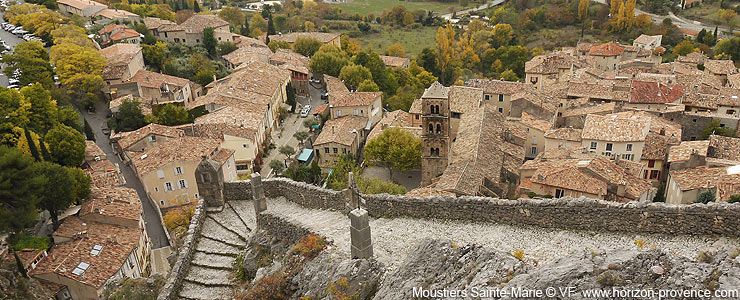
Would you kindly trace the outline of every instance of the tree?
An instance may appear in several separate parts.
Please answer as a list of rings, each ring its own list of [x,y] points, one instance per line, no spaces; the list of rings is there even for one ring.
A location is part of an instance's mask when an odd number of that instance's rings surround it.
[[[282,174],[285,169],[284,164],[285,163],[278,160],[275,159],[275,160],[270,161],[269,167],[276,173],[274,174]]]
[[[35,143],[33,138],[32,138],[31,134],[27,128],[24,128],[24,132],[30,152],[33,158],[37,161],[42,161]]]
[[[222,19],[228,22],[231,26],[236,27],[246,23],[245,14],[240,8],[232,6],[225,6],[219,11],[218,16]]]
[[[740,203],[740,194],[735,194],[731,195],[727,202],[732,203]]]
[[[290,43],[289,43],[286,41],[277,41],[273,40],[268,43],[268,46],[272,52],[276,52],[279,49],[289,49],[291,48]]]
[[[682,42],[675,46],[673,50],[673,54],[677,56],[683,56],[695,51],[695,47],[693,43],[688,39],[684,39]]]
[[[731,38],[725,38],[718,41],[715,46],[713,50],[715,57],[731,57],[734,62],[740,60],[740,37],[733,37]]]
[[[455,33],[451,25],[447,24],[445,28],[440,27],[436,34],[437,57],[436,62],[437,67],[440,71],[440,79],[444,85],[448,85],[454,82],[454,73],[458,63],[455,54],[454,46],[455,42]]]
[[[212,55],[216,53],[216,47],[218,43],[218,42],[214,36],[214,28],[212,27],[206,27],[203,31],[203,44],[210,54]]]
[[[737,23],[737,18],[738,14],[734,10],[728,9],[720,9],[719,12],[719,16],[721,20],[725,22],[728,26],[730,31],[731,34],[734,28],[734,27]]]
[[[154,123],[170,126],[174,126],[189,123],[191,119],[189,114],[185,107],[177,104],[168,103],[163,105],[158,106],[153,110],[154,118]]]
[[[306,38],[302,37],[296,39],[293,45],[294,51],[305,56],[310,57],[312,56],[320,49],[323,44],[322,42],[316,39],[312,38]]]
[[[77,166],[84,160],[85,138],[81,133],[74,129],[63,124],[58,124],[47,133],[44,139],[49,143],[51,155],[56,163],[66,166]]]
[[[56,72],[59,76],[61,84],[66,86],[69,92],[81,96],[98,93],[105,84],[102,75],[102,71],[107,62],[95,48],[82,46],[72,43],[55,44],[51,49],[50,57],[52,62],[56,67]]]
[[[315,119],[311,118],[303,121],[303,125],[304,127],[309,129],[309,130],[313,127],[311,126],[319,125],[319,121]]]
[[[41,152],[41,154],[43,158],[43,160],[48,161],[52,161],[53,158],[52,158],[50,153],[49,153],[44,141],[42,140],[44,139],[39,139],[39,144]]]
[[[310,136],[309,132],[305,131],[298,131],[294,133],[293,137],[297,139],[301,145],[302,145],[305,140]]]
[[[700,193],[697,197],[694,203],[702,203],[707,204],[716,200],[716,197],[714,192],[710,190],[706,190],[706,191]]]
[[[86,137],[87,140],[95,141],[95,138],[94,133],[92,128],[86,119],[87,118],[83,119],[84,123],[84,133]]]
[[[511,25],[507,24],[497,24],[492,31],[493,35],[489,43],[495,48],[500,48],[498,47],[509,45],[513,37],[513,29]]]
[[[276,33],[272,13],[270,13],[268,17],[267,32],[268,38],[269,36],[270,35],[275,35]]]
[[[195,13],[199,13],[201,10],[201,9],[197,0],[195,1],[193,1],[193,9]]]
[[[249,29],[250,27],[253,33],[255,29],[259,29],[261,32],[265,32],[267,29],[267,24],[264,19],[260,14],[253,14],[249,22]]]
[[[169,55],[169,51],[166,42],[158,41],[152,45],[141,44],[143,57],[146,65],[154,66],[160,70],[163,68],[164,64],[167,59]]]
[[[347,65],[341,69],[339,77],[350,90],[355,90],[359,87],[360,83],[366,80],[372,80],[372,75],[369,69],[361,65]]]
[[[7,74],[13,74],[17,71],[20,75],[18,79],[20,86],[26,86],[30,84],[39,83],[48,89],[54,86],[53,74],[53,70],[49,62],[49,56],[41,42],[38,41],[20,42],[15,48],[13,54],[9,54],[2,57],[2,62],[6,64],[4,71]]]
[[[371,165],[380,164],[386,166],[392,180],[392,169],[402,172],[404,172],[421,165],[421,140],[408,131],[395,127],[391,127],[382,132],[379,136],[369,141],[365,147],[364,152],[366,164]]]
[[[386,51],[386,55],[400,57],[405,57],[405,50],[403,46],[399,43],[394,43],[394,44],[388,47]]]
[[[52,100],[49,92],[40,84],[32,84],[34,85],[23,87],[20,91],[21,96],[30,102],[29,117],[30,121],[28,125],[30,130],[43,135],[54,126],[58,123],[58,108],[55,100]]]
[[[578,8],[578,17],[580,21],[581,19],[581,37],[584,37],[585,25],[589,17],[590,0],[580,0]]]
[[[290,112],[294,112],[297,103],[296,98],[295,90],[293,87],[291,82],[289,82],[286,86],[286,104],[290,105],[291,107]]]
[[[350,59],[347,54],[335,47],[327,47],[322,50],[317,51],[311,58],[310,65],[311,70],[316,74],[323,74],[338,77],[342,68],[345,66],[350,64]]]
[[[227,42],[219,42],[217,46],[217,50],[218,54],[222,56],[230,53],[234,51],[239,48],[234,44],[234,43],[226,41]]]
[[[402,195],[406,193],[406,188],[400,185],[390,182],[382,180],[378,178],[367,178],[363,176],[357,176],[357,186],[360,191],[365,194],[378,194],[385,193],[395,195]]]
[[[54,230],[59,227],[58,212],[68,208],[74,203],[89,195],[90,190],[89,186],[90,182],[88,178],[84,174],[81,177],[73,173],[78,172],[82,172],[82,170],[77,168],[70,168],[47,162],[41,162],[39,165],[40,174],[45,177],[47,183],[40,192],[41,195],[39,203],[39,207],[47,210],[50,214]],[[84,186],[83,191],[72,187],[77,187]],[[79,179],[84,181],[80,183],[75,183]]]
[[[291,158],[289,157],[295,154],[296,150],[292,147],[288,145],[284,145],[279,148],[279,153],[280,153],[286,157],[286,159],[287,159]]]
[[[352,171],[354,175],[355,174],[359,175],[358,169],[355,163],[354,158],[350,155],[342,155],[332,168],[331,176],[327,180],[327,187],[334,190],[340,190],[348,188],[348,173]]]
[[[367,79],[360,83],[360,84],[357,89],[358,92],[379,92],[380,90],[377,84],[371,80]]]
[[[737,137],[737,131],[727,127],[722,127],[719,120],[714,119],[708,124],[706,128],[703,129],[701,139],[704,140],[708,139],[712,135],[717,135],[731,137]]]
[[[128,131],[135,130],[142,127],[146,124],[144,116],[140,108],[140,104],[138,101],[131,99],[124,99],[119,107],[119,110],[116,114],[117,125],[120,131]]]
[[[25,155],[17,149],[4,146],[0,146],[0,232],[8,233],[19,232],[23,229],[33,225],[38,216],[36,208],[39,198],[37,191],[43,187],[46,183],[45,178],[38,176],[35,165],[31,157]]]

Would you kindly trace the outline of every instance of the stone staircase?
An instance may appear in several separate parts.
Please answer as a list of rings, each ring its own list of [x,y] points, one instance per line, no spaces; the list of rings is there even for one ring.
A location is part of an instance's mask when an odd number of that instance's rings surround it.
[[[204,221],[201,234],[197,239],[197,244],[188,273],[185,277],[178,295],[182,299],[202,300],[233,299],[233,289],[237,285],[233,278],[236,270],[234,262],[239,254],[245,247],[248,239],[256,227],[256,221],[252,201],[230,201],[225,204],[221,211],[209,211]]]

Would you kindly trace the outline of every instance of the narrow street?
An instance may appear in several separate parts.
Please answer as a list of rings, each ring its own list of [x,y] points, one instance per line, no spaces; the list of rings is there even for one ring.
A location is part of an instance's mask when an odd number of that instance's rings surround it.
[[[108,111],[107,105],[101,101],[96,102],[96,113],[90,114],[84,110],[80,111],[81,117],[86,118],[93,130],[96,138],[96,143],[103,151],[111,162],[118,165],[122,173],[126,180],[126,187],[135,189],[141,201],[146,231],[150,238],[152,243],[152,249],[155,249],[169,246],[169,242],[166,235],[158,214],[156,210],[148,200],[142,185],[138,178],[130,167],[122,162],[113,152],[108,136],[102,133],[102,128],[107,121],[106,115]]]

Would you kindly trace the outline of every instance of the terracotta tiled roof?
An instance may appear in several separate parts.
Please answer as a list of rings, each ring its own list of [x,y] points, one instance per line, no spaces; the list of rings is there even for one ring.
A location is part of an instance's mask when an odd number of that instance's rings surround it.
[[[484,171],[472,161],[465,160],[463,161],[454,162],[448,165],[436,184],[436,188],[449,192],[453,192],[457,194],[468,195],[478,195],[484,179]]]
[[[342,97],[332,97],[330,103],[329,102],[330,107],[338,107],[361,106],[369,106],[377,100],[382,96],[382,92],[356,92],[348,94]]]
[[[677,62],[694,64],[695,65],[699,64],[703,64],[706,59],[707,61],[708,57],[707,56],[701,53],[697,52],[693,52],[683,56],[678,56],[676,59]]]
[[[234,41],[232,42],[238,47],[252,46],[255,47],[267,47],[264,42],[258,39],[252,38],[237,34],[233,34],[232,37]]]
[[[422,112],[421,106],[422,100],[419,98],[414,100],[409,110],[409,113],[416,114],[421,114]]]
[[[121,79],[128,67],[125,65],[108,65],[103,68],[102,72],[102,76],[104,80],[110,80]]]
[[[409,63],[409,58],[401,57],[390,56],[380,55],[381,60],[383,60],[383,61],[386,66],[393,67],[403,67],[408,65]]]
[[[313,144],[317,146],[326,143],[337,143],[342,145],[351,146],[354,141],[358,138],[359,133],[365,126],[368,120],[366,117],[347,116],[329,120],[324,125],[321,132],[314,142]]]
[[[120,9],[104,9],[92,15],[95,17],[98,16],[102,16],[109,19],[113,20],[118,19],[133,18],[131,17],[136,18],[140,17],[136,14]]]
[[[455,194],[451,192],[445,191],[432,186],[425,187],[419,187],[407,192],[404,196],[411,197],[420,197],[441,196],[455,196]]]
[[[527,129],[525,125],[520,122],[515,118],[508,118],[505,122],[505,131],[509,134],[522,140],[526,140],[527,138]]]
[[[111,33],[117,30],[122,30],[128,28],[128,27],[122,25],[116,24],[112,24],[108,25],[99,30],[98,29],[98,34],[102,35],[105,34]]]
[[[121,173],[119,168],[110,161],[106,159],[102,159],[97,161],[95,160],[88,161],[83,165],[83,169],[90,178],[92,187],[96,187],[101,188],[121,186],[126,184],[125,178]]]
[[[651,35],[642,34],[637,38],[635,39],[633,43],[636,44],[640,44],[647,45],[654,42],[658,39],[662,37],[662,35],[655,35],[651,36]]]
[[[65,243],[57,244],[49,251],[49,255],[43,259],[31,273],[31,275],[54,273],[97,289],[101,287],[122,268],[125,261],[128,257],[137,247],[142,229],[105,224],[94,222],[86,222],[75,216],[68,216],[53,235],[68,237],[74,240]],[[85,271],[79,275],[71,273],[83,262],[89,265]],[[103,247],[97,255],[92,255],[91,251],[95,245]]]
[[[167,126],[152,123],[147,125],[132,132],[119,140],[117,141],[122,150],[127,150],[128,147],[141,140],[151,135],[157,135],[169,137],[173,138],[182,136],[185,134],[182,130]]]
[[[205,15],[195,14],[183,22],[179,26],[187,29],[191,32],[199,33],[202,32],[205,28],[210,27],[216,28],[229,25],[229,23],[215,15]]]
[[[143,20],[144,24],[146,25],[149,30],[156,29],[163,25],[175,25],[177,24],[171,21],[158,18],[154,17],[145,17]]]
[[[203,156],[213,157],[219,149],[220,142],[218,140],[184,136],[176,138],[147,150],[143,153],[130,153],[130,157],[137,171],[140,176],[157,169],[161,166],[168,163],[176,161],[190,161],[199,162]]]
[[[141,51],[141,47],[136,44],[118,43],[102,49],[98,52],[111,64],[127,63],[131,60]]]
[[[552,125],[550,122],[543,120],[538,119],[535,117],[525,112],[522,112],[521,121],[522,123],[531,128],[537,129],[538,130],[544,133],[551,129]]]
[[[260,62],[252,62],[241,66],[228,76],[210,83],[207,87],[210,93],[213,91],[220,93],[230,94],[236,97],[243,97],[243,94],[251,93],[255,93],[271,97],[276,93],[290,77],[290,72],[268,63]]]
[[[59,4],[63,4],[82,10],[90,6],[107,7],[106,5],[101,3],[89,0],[61,0],[57,1]]]
[[[142,69],[137,72],[128,82],[137,82],[140,86],[144,87],[155,88],[160,88],[164,84],[175,87],[180,88],[184,87],[185,85],[190,84],[192,88],[198,88],[197,84],[194,83],[187,79],[164,74],[155,72],[153,72]]]
[[[582,133],[582,129],[566,128],[560,128],[548,130],[545,134],[545,138],[568,141],[579,142],[583,139],[581,137]]]
[[[736,73],[737,69],[734,64],[732,60],[717,60],[709,59],[704,62],[705,71],[706,70],[713,74],[718,74],[727,75]]]
[[[594,56],[616,56],[620,55],[624,52],[625,48],[613,42],[609,42],[591,47],[589,51],[589,55]]]
[[[547,93],[539,90],[531,90],[527,90],[513,94],[511,97],[511,102],[520,101],[524,101],[528,102],[533,105],[542,109],[552,116],[558,110],[559,100],[554,98]],[[512,104],[513,107],[516,104]]]
[[[472,113],[480,109],[483,99],[483,90],[478,88],[465,87],[461,86],[450,86],[449,91],[450,111],[465,114]]]
[[[614,115],[601,116],[592,114],[587,116],[584,124],[584,128],[582,134],[582,139],[620,142],[637,141],[644,141],[649,130],[650,124],[650,120],[643,120],[623,118],[618,118]]]
[[[740,174],[736,174],[732,175],[728,174],[728,170],[727,167],[715,167],[711,168],[702,166],[700,167],[690,169],[674,170],[670,172],[671,178],[676,181],[679,187],[682,191],[692,190],[702,188],[712,188],[716,187],[718,183],[728,180],[733,180],[737,183],[740,183]]]
[[[679,26],[678,30],[684,34],[687,35],[695,37],[698,35],[698,32],[696,31],[684,28],[680,28]]]
[[[650,82],[634,80],[631,85],[631,92],[629,102],[632,103],[673,103],[683,96],[685,87],[677,85],[667,85],[655,82]]]
[[[421,138],[421,129],[417,127],[412,127],[411,121],[412,115],[402,110],[397,110],[392,112],[386,113],[383,117],[373,128],[367,137],[367,141],[371,140],[381,134],[385,130],[392,127],[397,127],[410,132],[416,136]]]
[[[113,41],[118,41],[130,38],[141,37],[143,37],[143,35],[139,33],[135,30],[126,28],[128,29],[125,29],[112,34],[109,38]]]
[[[336,33],[309,32],[294,32],[292,33],[288,33],[276,35],[270,35],[269,37],[271,41],[285,41],[290,43],[294,43],[298,38],[311,38],[319,40],[323,43],[327,43],[335,39],[339,38],[340,34]]]
[[[134,189],[123,187],[110,187],[108,188],[93,188],[91,191],[90,199],[84,202],[79,212],[79,216],[84,219],[89,215],[93,214],[97,214],[109,217],[138,221],[142,210],[140,198]]]
[[[324,75],[324,79],[326,84],[327,90],[328,95],[329,94],[330,98],[342,98],[350,94],[349,90],[343,82],[339,79],[328,75]]]
[[[498,80],[476,79],[471,79],[466,82],[466,86],[478,88],[483,89],[485,94],[498,94],[511,95],[532,88],[531,86],[524,83],[518,82],[513,82]]]
[[[682,129],[680,124],[668,120],[647,112],[641,111],[624,111],[626,112],[615,113],[609,116],[623,119],[640,120],[645,120],[650,122],[649,131],[655,133],[667,136],[679,142],[682,134]]]
[[[728,82],[729,86],[733,88],[738,89],[740,88],[740,73],[734,73],[736,74],[732,74],[728,75]]]
[[[199,117],[195,119],[194,124],[195,135],[201,137],[223,140],[225,135],[229,135],[254,140],[262,121],[264,117],[264,113],[257,112],[251,109],[251,105],[236,104],[238,105],[228,106]]]
[[[641,159],[654,160],[660,160],[662,161],[667,159],[668,150],[669,144],[678,144],[678,140],[662,135],[650,132],[646,137],[645,143],[642,154]]]
[[[589,50],[596,44],[585,42],[579,42],[578,44],[577,42],[576,50],[580,52],[589,52]]]
[[[239,66],[243,63],[255,62],[256,61],[265,63],[269,63],[270,57],[273,53],[270,49],[266,47],[256,46],[244,46],[246,47],[241,47],[230,53],[221,57],[230,63],[235,66]]]
[[[308,68],[311,60],[307,57],[297,53],[289,49],[277,49],[277,51],[271,54],[270,59],[270,63],[277,64],[290,64],[303,67]]]
[[[561,53],[556,54],[548,54],[535,56],[532,59],[525,63],[525,73],[548,74],[558,74],[562,70],[568,70],[572,68],[573,64],[573,57]]]
[[[580,83],[572,82],[569,87],[567,96],[572,97],[586,97],[592,99],[604,99],[609,100],[624,101],[628,100],[629,92],[625,91],[616,91],[611,87],[609,87],[597,84]]]
[[[735,138],[716,135],[711,135],[709,141],[709,151],[707,155],[713,158],[723,159],[735,161],[740,161],[740,138]]]
[[[709,141],[703,140],[705,141],[683,141],[678,145],[674,145],[669,148],[668,162],[685,161],[689,159],[692,152],[695,152],[701,156],[707,156],[709,145]]]
[[[101,159],[105,159],[106,157],[105,153],[102,150],[94,141],[86,140],[85,155],[86,159],[88,157],[98,157]]]

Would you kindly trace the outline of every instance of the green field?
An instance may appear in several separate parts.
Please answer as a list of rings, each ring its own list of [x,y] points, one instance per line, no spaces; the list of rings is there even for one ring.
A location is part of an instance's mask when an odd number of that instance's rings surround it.
[[[369,47],[380,53],[384,52],[391,45],[397,42],[401,44],[405,48],[407,57],[414,58],[423,48],[430,47],[435,48],[435,35],[438,27],[422,27],[418,29],[398,29],[386,30],[382,27],[380,33],[376,33],[363,36],[361,40],[363,48]]]
[[[350,14],[356,14],[367,15],[368,13],[372,13],[379,17],[385,8],[389,10],[397,5],[404,5],[408,10],[412,11],[421,9],[433,11],[438,14],[446,14],[450,12],[450,7],[454,7],[457,12],[463,8],[458,1],[447,2],[425,1],[415,2],[392,0],[349,0],[353,2],[346,3],[333,4],[340,7]],[[478,3],[471,2],[465,8],[474,7]]]
[[[685,18],[702,22],[711,25],[725,25],[723,21],[719,17],[720,1],[716,1],[712,2],[707,1],[703,4],[699,5],[683,10],[678,10],[676,14]],[[733,9],[736,3],[729,3],[726,7],[729,9]]]

